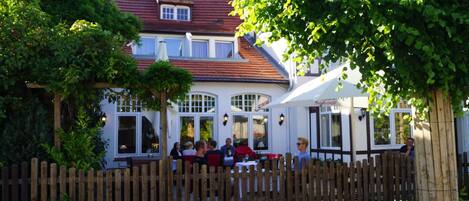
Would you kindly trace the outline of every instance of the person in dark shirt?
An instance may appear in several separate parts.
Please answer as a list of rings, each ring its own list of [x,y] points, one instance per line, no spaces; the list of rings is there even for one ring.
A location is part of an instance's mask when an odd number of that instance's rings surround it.
[[[226,144],[221,147],[220,150],[223,152],[224,156],[228,157],[232,157],[235,151],[235,149],[233,145],[232,146],[232,142],[231,138],[227,138],[225,142]]]
[[[408,138],[407,139],[406,144],[401,147],[400,150],[401,153],[405,154],[406,157],[410,157],[412,160],[414,157],[414,139],[410,137]]]
[[[208,150],[205,155],[205,157],[207,161],[210,166],[219,166],[223,165],[224,154],[223,153],[221,150],[216,149],[217,145],[217,142],[213,140],[209,142],[208,146]]]
[[[207,152],[207,143],[203,140],[199,140],[201,141],[197,141],[195,145],[196,153],[194,161],[194,163],[196,163],[200,165],[207,165],[207,161],[205,157],[205,153]]]
[[[181,159],[182,157],[182,152],[180,148],[180,144],[179,142],[175,142],[171,151],[170,154],[173,158],[175,160]]]

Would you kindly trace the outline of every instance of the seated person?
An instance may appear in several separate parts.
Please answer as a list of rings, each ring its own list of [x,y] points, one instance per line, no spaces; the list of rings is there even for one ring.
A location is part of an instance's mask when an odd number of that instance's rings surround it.
[[[247,156],[250,159],[254,159],[256,158],[256,154],[248,145],[248,141],[246,138],[244,141],[243,139],[235,150],[234,157],[234,158],[236,162],[242,161],[243,158]]]
[[[205,157],[205,153],[207,152],[207,143],[203,140],[199,140],[201,141],[197,141],[195,145],[196,152],[195,156],[194,163],[196,163],[200,165],[207,165],[207,161]]]
[[[192,156],[196,154],[196,152],[193,148],[193,146],[192,142],[189,141],[184,144],[185,148],[186,149],[182,151],[183,156]]]
[[[413,159],[414,157],[414,139],[410,137],[408,138],[407,139],[406,144],[401,147],[400,150],[401,153],[405,154],[405,156],[411,158],[409,159]]]
[[[223,159],[224,157],[223,152],[217,149],[216,150],[217,144],[217,142],[213,140],[209,142],[208,146],[208,150],[205,155],[205,157],[208,163],[208,165],[213,166],[219,166],[223,165]]]
[[[175,142],[171,151],[170,154],[173,158],[175,160],[181,159],[182,157],[182,153],[181,151],[179,142]]]
[[[232,142],[231,138],[227,138],[225,142],[226,144],[222,146],[220,150],[222,151],[225,157],[232,157],[235,151],[235,149],[233,145],[232,146]]]

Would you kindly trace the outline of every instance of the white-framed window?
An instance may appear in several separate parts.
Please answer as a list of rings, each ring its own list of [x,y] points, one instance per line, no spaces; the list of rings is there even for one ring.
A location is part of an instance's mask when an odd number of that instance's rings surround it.
[[[192,57],[201,58],[208,58],[209,54],[209,41],[207,40],[192,40]]]
[[[388,148],[390,147],[395,148],[399,148],[406,142],[407,138],[412,136],[412,127],[411,116],[412,110],[409,108],[395,108],[391,110],[389,116],[386,116],[376,119],[372,117],[370,119],[370,127],[372,142],[373,147],[383,147]]]
[[[164,39],[166,43],[168,56],[175,57],[181,57],[183,53],[183,42],[181,38],[166,38]]]
[[[138,155],[157,154],[160,152],[159,148],[159,137],[155,127],[156,113],[152,111],[146,111],[142,106],[136,97],[126,96],[119,96],[116,102],[116,135],[115,139],[116,149],[116,155],[121,156]]]
[[[216,58],[233,58],[234,56],[234,43],[231,41],[217,41],[216,40],[215,45]]]
[[[270,117],[268,109],[261,108],[270,102],[270,97],[265,95],[257,94],[242,94],[240,95],[232,96],[231,99],[232,119],[233,123],[232,128],[233,140],[235,145],[239,144],[242,140],[247,140],[250,147],[257,151],[268,150],[270,149]]]
[[[190,7],[184,6],[176,6],[172,5],[164,4],[159,8],[161,8],[160,12],[161,14],[160,18],[164,20],[172,20],[189,21],[190,19]]]
[[[321,147],[332,148],[336,148],[341,147],[342,143],[342,136],[341,131],[342,133],[341,115],[340,111],[338,107],[320,107],[319,115],[320,121],[319,125],[320,137],[320,143]]]
[[[184,144],[189,141],[193,142],[200,140],[206,140],[215,138],[216,130],[216,126],[215,122],[217,110],[216,109],[216,97],[212,95],[204,93],[191,93],[186,96],[184,100],[178,102],[178,109],[179,131],[180,143]]]
[[[155,55],[156,47],[156,39],[153,37],[142,37],[140,38],[140,42],[139,44],[135,44],[133,48],[134,48],[134,52],[133,50],[134,55],[145,56],[151,56]]]

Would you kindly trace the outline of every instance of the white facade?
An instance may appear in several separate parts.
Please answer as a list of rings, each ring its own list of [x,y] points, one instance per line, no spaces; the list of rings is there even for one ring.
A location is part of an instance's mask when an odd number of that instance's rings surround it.
[[[456,121],[457,145],[458,149],[458,153],[469,152],[469,111],[466,111],[463,116],[457,118]]]

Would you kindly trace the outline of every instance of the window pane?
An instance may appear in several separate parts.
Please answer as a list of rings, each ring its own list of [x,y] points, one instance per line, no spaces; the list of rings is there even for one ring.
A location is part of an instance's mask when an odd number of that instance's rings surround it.
[[[162,11],[163,13],[162,17],[164,18],[162,19],[173,19],[174,17],[173,18],[174,14],[174,8],[163,7]]]
[[[233,43],[231,42],[216,42],[216,58],[233,58]]]
[[[243,96],[241,95],[237,95],[239,96],[233,96],[231,99],[231,111],[236,112],[244,111],[243,110],[243,102],[242,100]]]
[[[259,115],[254,115],[253,118],[253,133],[254,145],[254,150],[268,150],[268,118],[267,116]]]
[[[215,104],[215,98],[210,96],[204,96],[204,112],[209,113],[215,113],[216,109]]]
[[[269,110],[266,108],[262,108],[269,103],[269,97],[263,95],[259,95],[257,98],[256,103],[255,111],[259,111],[266,112]]]
[[[118,153],[135,153],[136,151],[136,117],[134,116],[119,116],[118,119]]]
[[[248,117],[243,115],[234,115],[233,132],[233,141],[235,146],[236,146],[243,140],[248,140]]]
[[[190,102],[189,97],[190,96],[186,95],[184,100],[178,102],[178,111],[182,113],[189,112],[190,112]]]
[[[411,137],[411,132],[410,119],[411,121],[410,114],[408,113],[400,113],[396,112],[394,115],[395,128],[396,136],[396,144],[405,144],[407,138],[410,137]]]
[[[155,120],[154,112],[144,112],[142,116],[142,123],[141,121],[142,127],[141,126],[142,134],[141,132],[142,139],[142,153],[159,153],[159,137],[155,131],[153,124],[154,118]]]
[[[208,42],[206,41],[192,41],[192,57],[203,58],[207,58],[208,56]]]
[[[201,118],[200,116],[200,140],[204,140],[208,141],[209,139],[213,139],[214,124],[213,117],[206,116],[202,116]]]
[[[181,117],[180,120],[181,129],[180,132],[180,140],[181,145],[184,145],[186,142],[191,141],[193,144],[194,142],[194,136],[195,132],[194,125],[194,117]]]
[[[143,55],[150,56],[155,55],[155,39],[153,38],[141,38],[140,40],[140,44],[137,45],[136,52],[135,54],[138,55]]]
[[[178,8],[177,11],[177,19],[180,20],[187,20],[185,21],[189,20],[189,10],[186,8]]]
[[[330,133],[329,114],[321,114],[320,117],[320,130],[321,146],[328,147],[331,145],[330,140]]]
[[[168,56],[178,57],[182,56],[182,40],[180,39],[165,39],[167,47],[167,50]]]
[[[340,147],[341,145],[341,118],[340,114],[332,114],[332,147]]]
[[[374,129],[373,128],[374,136],[374,141],[375,145],[382,145],[391,144],[391,135],[389,121],[389,117],[387,116],[385,116],[381,118],[377,118],[373,119],[373,123]]]

